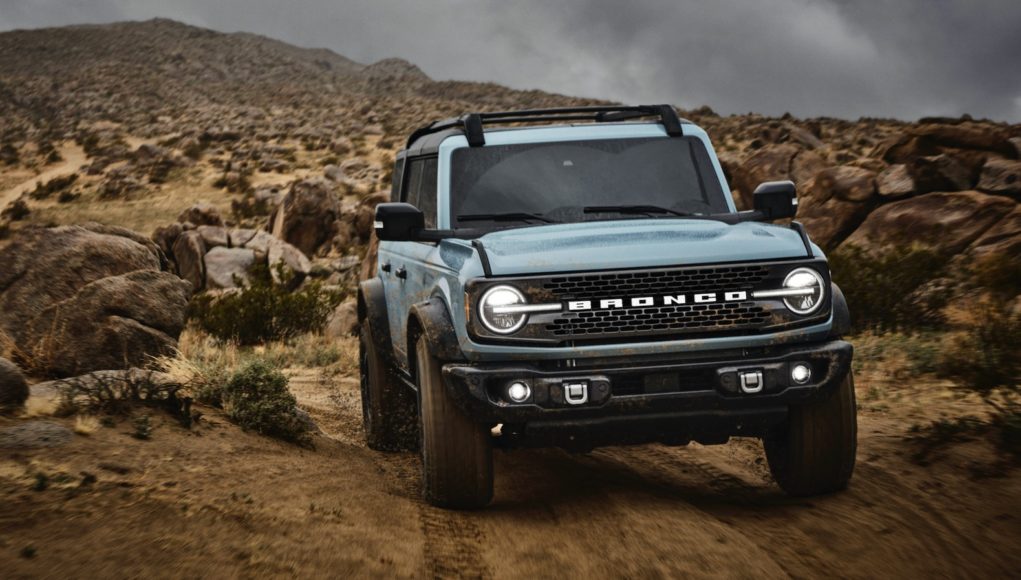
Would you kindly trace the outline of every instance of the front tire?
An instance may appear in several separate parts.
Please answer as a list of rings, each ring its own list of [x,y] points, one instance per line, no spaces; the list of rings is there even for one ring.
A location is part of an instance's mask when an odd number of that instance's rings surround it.
[[[779,486],[790,496],[809,496],[839,491],[846,488],[852,475],[856,459],[857,429],[855,393],[852,372],[848,371],[847,375],[838,387],[827,397],[791,407],[786,425],[764,439],[766,456],[772,475]]]
[[[460,410],[450,398],[443,384],[440,363],[430,352],[424,335],[416,341],[416,365],[420,402],[422,432],[423,495],[427,502],[438,507],[454,509],[473,509],[487,506],[493,497],[493,468],[491,434],[485,425],[473,421]]]
[[[397,451],[416,450],[418,443],[418,423],[415,396],[411,389],[394,377],[392,361],[381,352],[373,339],[372,330],[367,320],[362,323],[360,334],[360,372],[363,419],[363,426],[368,447],[380,451]]]

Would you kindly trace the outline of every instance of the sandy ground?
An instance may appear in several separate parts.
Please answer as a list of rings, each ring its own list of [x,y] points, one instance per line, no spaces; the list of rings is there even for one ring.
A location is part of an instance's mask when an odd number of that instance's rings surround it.
[[[1,191],[0,192],[0,209],[5,208],[9,203],[18,199],[21,195],[34,189],[37,184],[45,183],[57,177],[77,172],[79,168],[87,162],[87,158],[83,149],[74,143],[68,142],[60,145],[57,149],[63,160],[37,174],[32,175]],[[6,176],[8,181],[13,176]],[[15,174],[14,179],[18,179]]]
[[[787,498],[770,482],[758,441],[734,440],[727,446],[674,448],[657,445],[604,449],[578,456],[551,450],[497,452],[496,501],[485,512],[449,512],[429,507],[419,500],[418,459],[413,455],[370,452],[361,442],[359,398],[353,378],[330,379],[306,370],[292,378],[292,389],[323,430],[312,451],[242,432],[212,412],[190,432],[156,411],[152,440],[132,439],[129,417],[56,448],[0,450],[0,569],[3,577],[249,577],[253,576],[520,577],[1011,577],[1021,572],[1021,479],[1016,468],[992,477],[974,475],[974,466],[996,461],[990,446],[982,441],[958,445],[926,468],[907,460],[913,449],[904,437],[908,422],[877,405],[861,409],[859,467],[848,492],[804,501]],[[46,489],[39,490],[37,473],[47,475]],[[3,419],[0,429],[19,422]]]

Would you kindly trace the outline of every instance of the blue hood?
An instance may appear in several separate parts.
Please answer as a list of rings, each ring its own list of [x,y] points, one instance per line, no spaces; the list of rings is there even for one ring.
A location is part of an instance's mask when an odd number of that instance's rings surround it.
[[[804,257],[808,254],[799,233],[787,227],[753,222],[730,225],[718,221],[699,219],[637,219],[631,220],[589,222],[520,228],[493,232],[481,237],[495,276],[688,265],[729,262],[767,260]],[[814,254],[822,253],[813,247]]]

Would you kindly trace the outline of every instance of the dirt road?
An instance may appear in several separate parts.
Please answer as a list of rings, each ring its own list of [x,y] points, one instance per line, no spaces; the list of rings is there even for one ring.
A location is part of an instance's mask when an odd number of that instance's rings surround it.
[[[579,456],[552,450],[497,453],[497,499],[488,511],[444,512],[419,501],[418,461],[412,454],[378,454],[361,445],[357,389],[353,379],[323,379],[309,371],[292,379],[292,389],[324,430],[313,452],[242,432],[215,415],[190,432],[157,414],[152,441],[132,439],[130,419],[55,449],[0,450],[0,569],[5,577],[68,576],[117,577],[214,576],[585,577],[1010,577],[1021,572],[1021,480],[1016,469],[998,477],[974,477],[967,468],[989,451],[977,443],[965,445],[927,468],[908,462],[903,422],[884,413],[862,412],[858,471],[847,493],[804,501],[785,498],[769,480],[757,441],[740,440],[726,446],[673,448],[658,445],[606,449]]]
[[[67,174],[75,173],[87,160],[84,150],[76,144],[68,142],[60,145],[57,149],[63,160],[30,177],[7,189],[0,192],[0,209],[4,208],[11,202],[17,200],[23,193],[33,190],[38,183],[45,183],[53,178]]]

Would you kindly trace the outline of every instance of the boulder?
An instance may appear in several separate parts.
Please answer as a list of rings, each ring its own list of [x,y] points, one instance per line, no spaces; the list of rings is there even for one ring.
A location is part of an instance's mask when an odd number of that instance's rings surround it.
[[[48,373],[57,376],[72,376],[96,370],[126,368],[145,365],[153,355],[172,354],[177,345],[177,338],[184,326],[191,285],[171,273],[149,270],[139,270],[122,275],[105,277],[83,286],[74,296],[46,307],[29,325],[30,337],[24,344],[45,367]]]
[[[1013,210],[1002,219],[995,223],[970,245],[968,250],[969,254],[975,257],[983,257],[993,255],[1000,256],[1016,264],[1017,271],[1021,273],[1021,204],[1016,204]]]
[[[219,226],[200,225],[195,229],[201,236],[206,248],[225,247],[229,245],[228,232],[226,228]]]
[[[270,219],[272,226],[271,230],[274,236],[296,247],[304,254],[313,255],[334,236],[334,223],[340,215],[340,202],[334,191],[323,180],[302,180],[294,183],[281,204]]]
[[[271,275],[275,283],[286,286],[291,289],[297,288],[311,271],[311,264],[307,257],[296,247],[280,240],[274,240],[268,246],[267,260]]]
[[[732,187],[739,191],[739,204],[743,207],[752,207],[752,193],[759,184],[766,181],[783,180],[790,179],[801,188],[814,176],[828,166],[826,160],[813,151],[803,150],[791,144],[768,145],[755,152],[734,170]]]
[[[164,254],[171,257],[173,256],[173,245],[184,230],[183,226],[179,221],[165,226],[160,226],[153,232],[152,239]]]
[[[259,230],[252,237],[252,238],[245,242],[244,247],[253,250],[264,259],[268,253],[270,245],[274,243],[278,239],[267,232]]]
[[[874,172],[860,167],[852,166],[838,166],[825,169],[816,175],[805,188],[808,197],[813,200],[817,199],[824,201],[834,197],[844,201],[861,202],[870,200],[876,194],[876,182]]]
[[[178,218],[178,222],[184,223],[188,222],[197,226],[202,225],[222,226],[224,222],[217,208],[211,204],[207,203],[198,203],[182,211]]]
[[[389,201],[390,197],[390,193],[385,191],[375,193],[365,197],[361,200],[356,209],[352,223],[354,231],[362,243],[366,243],[374,231],[375,209],[378,204]]]
[[[1021,195],[1021,161],[1001,159],[989,159],[982,168],[981,174],[977,189],[991,193],[1015,195]]]
[[[8,412],[19,409],[23,406],[29,395],[29,388],[26,380],[19,367],[12,362],[4,358],[0,358],[0,413]]]
[[[235,229],[230,231],[228,235],[229,241],[229,246],[233,248],[239,248],[243,247],[254,238],[257,232],[253,229]]]
[[[914,126],[909,130],[909,134],[919,137],[936,146],[948,148],[980,150],[994,152],[1002,155],[1011,156],[1015,154],[1013,145],[1009,139],[1010,135],[1005,131],[992,128],[988,124],[960,123],[933,123]]]
[[[256,262],[255,250],[240,248],[215,247],[206,253],[204,261],[206,274],[205,285],[206,289],[221,288],[233,288],[239,286],[238,282],[244,283],[248,282],[250,273]]]
[[[869,249],[877,249],[893,245],[923,244],[949,255],[959,253],[1015,209],[1016,203],[1009,199],[973,191],[930,193],[883,205],[871,213],[862,224],[845,242]]]
[[[900,197],[912,194],[916,188],[914,181],[904,164],[893,164],[878,174],[877,179],[877,191],[880,196],[887,197]]]
[[[352,335],[357,332],[358,326],[357,304],[354,299],[347,299],[335,308],[328,321],[324,332],[327,337],[337,339]]]
[[[160,271],[164,264],[155,243],[138,234],[119,228],[94,224],[85,224],[81,226],[66,226],[51,228],[25,228],[12,237],[11,242],[0,250],[0,316],[0,328],[22,349],[35,338],[29,329],[32,321],[51,305],[71,298],[86,285],[110,276],[115,276],[138,270]]]
[[[797,219],[803,223],[813,242],[817,244],[826,251],[833,249],[838,245],[859,226],[868,214],[871,206],[865,203],[846,201],[835,196],[820,202],[815,199],[810,199],[798,213]]]
[[[180,277],[190,282],[194,291],[202,290],[205,279],[205,272],[204,257],[206,253],[206,248],[201,234],[196,230],[182,232],[175,242],[173,249],[174,258],[177,265],[177,272]]]
[[[908,171],[916,186],[916,192],[925,193],[936,191],[959,191],[969,189],[973,183],[970,170],[954,157],[946,154],[941,154],[935,156],[921,157],[913,159],[907,164]]]

